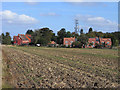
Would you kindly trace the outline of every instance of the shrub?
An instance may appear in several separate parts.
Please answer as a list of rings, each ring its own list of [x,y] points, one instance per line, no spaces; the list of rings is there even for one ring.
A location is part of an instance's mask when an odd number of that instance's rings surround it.
[[[73,49],[74,48],[81,48],[82,46],[82,44],[78,41],[74,42],[72,44]]]
[[[102,48],[102,45],[101,45],[97,43],[95,43],[95,48]]]
[[[67,48],[70,48],[70,45],[68,45]]]
[[[89,46],[92,46],[93,44],[94,43],[89,43]]]

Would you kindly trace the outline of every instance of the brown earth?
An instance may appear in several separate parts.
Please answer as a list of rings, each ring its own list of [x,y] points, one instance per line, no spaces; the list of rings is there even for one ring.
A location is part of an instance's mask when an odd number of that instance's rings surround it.
[[[4,62],[6,62],[9,67],[9,71],[11,79],[8,81],[13,87],[20,88],[81,88],[112,88],[116,88],[119,86],[118,81],[118,75],[119,77],[118,68],[118,52],[117,50],[107,49],[83,49],[63,48],[53,48],[33,47],[24,47],[4,46],[2,51],[3,53],[3,58]]]

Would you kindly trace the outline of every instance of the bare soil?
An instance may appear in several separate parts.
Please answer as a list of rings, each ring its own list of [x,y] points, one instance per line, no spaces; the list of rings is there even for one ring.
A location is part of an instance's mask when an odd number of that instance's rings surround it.
[[[84,49],[64,48],[55,48],[35,47],[21,47],[7,46],[3,46],[3,54],[4,52],[3,58],[8,58],[6,59],[2,59],[8,64],[9,68],[9,72],[11,76],[9,76],[13,79],[8,81],[13,87],[20,88],[116,88],[119,86],[118,81],[119,74],[118,69],[118,52],[117,50],[107,49]]]

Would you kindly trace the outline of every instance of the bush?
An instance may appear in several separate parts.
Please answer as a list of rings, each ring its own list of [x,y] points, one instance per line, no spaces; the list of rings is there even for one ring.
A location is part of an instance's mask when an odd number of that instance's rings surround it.
[[[74,42],[72,44],[73,49],[74,48],[81,48],[82,46],[82,44],[78,41]]]
[[[95,48],[102,48],[102,45],[101,45],[97,43],[95,43]]]
[[[68,45],[67,48],[70,48],[70,45]]]
[[[89,43],[89,46],[92,46],[93,44],[94,43]]]

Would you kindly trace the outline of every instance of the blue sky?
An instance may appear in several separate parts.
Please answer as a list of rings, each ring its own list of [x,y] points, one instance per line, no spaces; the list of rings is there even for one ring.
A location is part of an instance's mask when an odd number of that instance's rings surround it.
[[[29,29],[37,29],[45,27],[47,27],[54,31],[56,34],[61,28],[65,28],[67,32],[68,31],[69,31],[73,32],[75,24],[73,23],[75,22],[74,20],[76,17],[79,21],[79,26],[80,30],[82,27],[84,31],[84,33],[88,32],[88,28],[92,26],[93,30],[105,32],[113,32],[119,30],[117,29],[118,17],[118,3],[116,2],[98,2],[82,3],[75,2],[77,3],[71,2],[38,2],[34,3],[20,2],[3,2],[2,5],[2,10],[0,13],[1,16],[2,14],[2,31],[5,32],[10,32],[11,36],[17,35],[19,33],[23,34]]]

